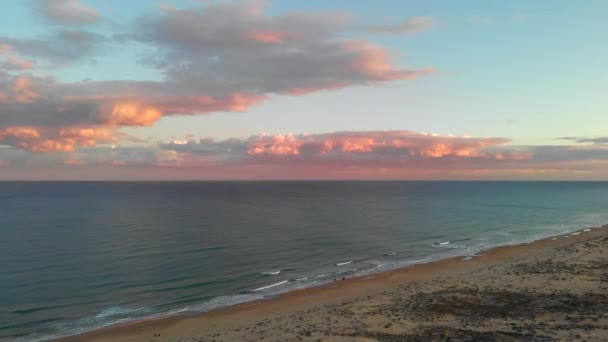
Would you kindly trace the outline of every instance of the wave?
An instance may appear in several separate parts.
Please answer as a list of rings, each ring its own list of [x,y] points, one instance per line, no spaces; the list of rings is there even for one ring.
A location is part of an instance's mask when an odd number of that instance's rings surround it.
[[[283,285],[288,283],[289,281],[290,280],[285,280],[280,282],[279,282],[269,285],[258,288],[257,288],[251,291],[260,291],[275,287]]]
[[[146,308],[131,309],[118,306],[114,307],[110,307],[103,310],[93,317],[96,318],[102,318],[112,316],[128,314],[144,310]]]
[[[262,299],[264,296],[260,294],[254,294],[249,293],[245,294],[241,294],[222,296],[216,297],[212,299],[202,303],[188,307],[174,310],[169,313],[173,314],[178,313],[186,311],[199,312],[205,312],[217,308],[225,307],[253,301],[255,300]],[[159,314],[160,317],[164,314]]]
[[[431,257],[427,257],[427,258],[417,260],[407,261],[402,262],[399,264],[411,264],[420,263],[426,261],[428,261],[432,259]]]
[[[354,261],[345,261],[347,262],[342,262],[334,264],[337,266],[341,266],[350,264]]]
[[[264,298],[269,295],[307,287],[316,286],[327,282],[336,277],[337,268],[328,268],[315,271],[321,271],[329,272],[316,275],[312,272],[308,277],[298,273],[299,278],[284,280],[275,283],[250,290],[245,294],[222,296],[216,297],[201,303],[197,300],[196,304],[186,307],[177,307],[174,302],[171,308],[132,308],[117,306],[108,307],[93,315],[76,322],[72,322],[61,326],[60,337],[97,329],[106,326],[123,322],[140,320],[150,317],[164,317],[184,312],[202,312]],[[457,246],[459,241],[450,236],[451,241],[435,242],[433,246],[442,246],[447,248],[436,249],[432,252],[428,251],[428,258],[423,254],[410,255],[410,258],[421,258],[416,260],[394,260],[394,258],[381,258],[363,263],[363,267],[373,267],[369,269],[350,270],[357,276],[363,276],[370,273],[376,273],[400,267],[404,267],[450,257],[460,257],[462,261],[470,260],[475,257],[476,253],[499,246],[530,242],[544,238],[558,237],[562,238],[580,234],[576,231],[583,227],[573,225],[566,227],[548,226],[528,231],[523,235],[519,231],[508,237],[495,235],[478,237],[469,239],[473,241],[463,246]],[[45,307],[24,308],[19,313],[25,314],[49,309]],[[287,269],[266,271],[259,274],[270,276],[287,273]],[[358,267],[359,261],[350,260],[333,264],[337,266],[343,266],[355,262]],[[199,286],[203,283],[172,287],[177,289],[194,286]],[[383,254],[377,255],[394,256],[397,252]],[[419,243],[425,246],[430,250],[428,242]],[[591,228],[587,228],[579,232],[590,232]],[[31,335],[23,341],[33,341]],[[272,291],[263,292],[272,288]],[[480,241],[487,242],[482,245]],[[315,270],[309,269],[307,273]],[[312,280],[304,282],[307,278]],[[377,265],[369,265],[377,262]],[[588,227],[593,225],[584,225]]]
[[[317,283],[316,281],[312,281],[314,282],[307,283],[300,286],[297,288],[304,288],[308,287]]]

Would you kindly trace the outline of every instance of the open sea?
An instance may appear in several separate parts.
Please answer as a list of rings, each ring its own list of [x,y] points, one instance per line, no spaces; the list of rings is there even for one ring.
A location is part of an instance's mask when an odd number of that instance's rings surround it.
[[[463,182],[381,181],[295,182],[0,182],[0,340],[33,341],[80,333],[110,325],[155,317],[198,312],[263,298],[295,289],[320,285],[339,278],[378,272],[454,256],[465,259],[494,246],[526,242],[586,227],[608,224],[608,182]]]

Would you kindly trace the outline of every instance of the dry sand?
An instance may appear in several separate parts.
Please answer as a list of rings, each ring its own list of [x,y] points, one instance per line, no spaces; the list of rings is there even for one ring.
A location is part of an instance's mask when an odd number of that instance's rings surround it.
[[[542,240],[527,244],[495,248],[469,260],[455,258],[368,276],[337,281],[326,286],[290,292],[273,299],[243,304],[192,317],[174,317],[109,328],[60,340],[67,341],[338,341],[550,341],[558,340],[589,341],[608,341],[608,225],[601,228],[582,230],[575,234]]]

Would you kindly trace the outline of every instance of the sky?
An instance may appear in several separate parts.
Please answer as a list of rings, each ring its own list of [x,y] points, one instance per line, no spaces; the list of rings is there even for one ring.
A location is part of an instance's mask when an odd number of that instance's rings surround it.
[[[2,2],[0,28],[0,180],[153,180],[388,179],[527,180],[608,180],[608,59],[606,1],[524,0],[417,1],[409,0],[346,1],[246,0],[231,1],[193,0],[19,0]]]

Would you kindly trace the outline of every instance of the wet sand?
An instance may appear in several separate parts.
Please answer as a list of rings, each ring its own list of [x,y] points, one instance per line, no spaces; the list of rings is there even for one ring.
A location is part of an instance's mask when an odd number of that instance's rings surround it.
[[[271,299],[242,304],[190,317],[173,317],[111,327],[81,335],[62,339],[58,341],[261,341],[515,341],[556,341],[560,340],[587,341],[608,341],[608,225],[601,228],[585,229],[570,235],[536,241],[531,243],[494,248],[468,260],[458,257],[367,276],[337,281],[324,286],[294,291]]]

